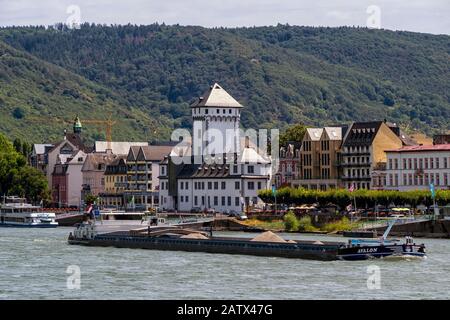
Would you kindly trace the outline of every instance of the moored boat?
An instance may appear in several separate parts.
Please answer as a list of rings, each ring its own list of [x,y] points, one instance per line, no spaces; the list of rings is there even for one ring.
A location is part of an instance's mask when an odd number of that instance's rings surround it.
[[[41,207],[32,205],[26,202],[26,199],[12,196],[10,197],[4,197],[4,201],[0,206],[0,227],[17,227],[40,228],[53,228],[58,226],[58,224],[55,220],[56,217],[54,213],[48,212],[42,212]]]

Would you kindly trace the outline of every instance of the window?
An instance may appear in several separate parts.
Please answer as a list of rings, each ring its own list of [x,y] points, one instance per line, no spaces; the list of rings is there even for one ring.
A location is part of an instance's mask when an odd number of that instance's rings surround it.
[[[185,196],[185,202],[189,202],[189,196]]]
[[[253,165],[249,165],[247,169],[247,171],[249,174],[253,174],[254,172],[254,166]]]
[[[240,204],[240,202],[239,197],[235,197],[235,206],[239,206]]]
[[[209,109],[205,109],[205,114],[208,114]]]
[[[231,206],[231,200],[232,202],[231,197],[232,196],[228,196],[227,198],[227,202],[228,206]]]
[[[223,181],[221,183],[221,188],[222,190],[226,189],[226,183],[227,182]]]
[[[226,198],[227,197],[223,196],[221,198],[221,205],[224,206],[225,206],[226,202]]]
[[[208,190],[212,190],[212,182],[208,182]]]
[[[184,182],[182,181],[181,180],[180,185],[181,190],[185,189],[184,188]]]
[[[194,205],[197,206],[198,204],[198,197],[196,196],[194,196]]]
[[[235,183],[235,188],[236,190],[240,189],[240,183],[241,182],[237,181]]]
[[[180,196],[180,202],[184,202],[184,196]]]
[[[237,165],[233,165],[233,172],[234,174],[238,173],[238,166]]]
[[[186,181],[185,184],[185,189],[188,190],[189,188],[189,182]]]
[[[254,190],[254,182],[252,181],[250,182],[248,182],[248,190]]]
[[[440,165],[440,160],[439,162],[440,159],[436,157],[435,159],[436,161],[436,169],[439,169]]]
[[[260,182],[258,182],[258,190],[261,190],[262,188],[262,183]]]
[[[218,196],[214,196],[214,206],[218,206]]]
[[[217,181],[215,182],[214,183],[214,190],[218,190],[218,185],[219,185]]]

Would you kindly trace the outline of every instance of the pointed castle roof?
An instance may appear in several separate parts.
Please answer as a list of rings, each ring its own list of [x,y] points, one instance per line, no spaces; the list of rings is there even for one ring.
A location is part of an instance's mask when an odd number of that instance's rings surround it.
[[[219,85],[220,84],[215,83],[214,85],[210,86],[210,88],[205,92],[203,96],[199,97],[195,102],[191,104],[191,107],[223,107],[240,108],[244,107],[238,102]]]

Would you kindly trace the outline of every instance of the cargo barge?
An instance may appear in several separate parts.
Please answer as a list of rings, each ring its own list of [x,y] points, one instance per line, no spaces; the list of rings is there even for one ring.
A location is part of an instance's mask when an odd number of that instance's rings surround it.
[[[285,240],[271,232],[267,239],[262,235],[254,238],[220,237],[209,235],[205,232],[173,227],[160,228],[156,227],[151,227],[134,230],[98,234],[95,229],[95,225],[80,224],[74,232],[69,235],[68,244],[75,245],[162,250],[232,254],[321,260],[325,261],[336,260],[361,260],[392,256],[425,257],[425,245],[416,245],[410,237],[406,237],[406,242],[402,244],[397,243],[397,240],[390,240],[382,239],[378,241],[356,240],[350,240],[349,243],[325,241]]]

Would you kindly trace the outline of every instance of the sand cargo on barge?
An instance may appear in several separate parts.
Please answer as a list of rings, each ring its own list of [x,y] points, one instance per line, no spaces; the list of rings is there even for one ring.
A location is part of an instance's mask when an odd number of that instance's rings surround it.
[[[174,226],[155,227],[150,226],[133,230],[109,232],[100,234],[96,230],[95,224],[81,224],[69,236],[68,243],[74,245],[97,246],[109,247],[180,251],[233,254],[321,260],[327,261],[332,260],[361,260],[394,256],[419,257],[425,257],[425,245],[415,245],[411,237],[407,237],[405,243],[398,243],[398,240],[386,240],[388,230],[380,240],[351,240],[347,243],[326,241],[285,240],[269,231],[252,238],[224,237],[217,237],[205,232]]]

